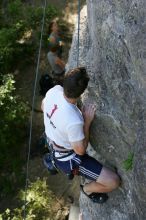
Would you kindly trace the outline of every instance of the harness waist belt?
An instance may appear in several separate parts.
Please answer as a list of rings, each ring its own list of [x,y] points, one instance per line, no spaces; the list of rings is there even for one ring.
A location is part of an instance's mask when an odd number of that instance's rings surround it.
[[[66,149],[62,146],[57,145],[54,141],[52,141],[54,145],[58,148],[62,149]]]
[[[76,154],[75,155],[74,151],[70,151],[69,153],[57,152],[55,150],[54,154],[55,158],[56,159],[60,161],[67,161],[73,158]]]
[[[47,136],[47,140],[50,146],[52,144],[53,145],[53,149],[57,152],[57,151],[60,152],[67,153],[71,151],[71,149],[67,149],[62,146],[57,145],[56,143],[49,138]]]

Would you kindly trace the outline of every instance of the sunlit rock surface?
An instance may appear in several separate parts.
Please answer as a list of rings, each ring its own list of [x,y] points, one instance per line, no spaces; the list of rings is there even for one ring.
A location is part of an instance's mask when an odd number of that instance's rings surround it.
[[[93,204],[86,196],[81,193],[80,200],[80,205],[84,215],[84,220],[146,220],[146,109],[146,17],[146,0],[113,0],[87,0],[87,6],[83,8],[81,13],[80,36],[80,56],[79,60],[80,66],[86,66],[91,79],[88,89],[82,98],[83,102],[91,101],[96,102],[97,106],[96,116],[92,126],[90,138],[91,143],[95,150],[100,161],[112,168],[116,167],[122,179],[122,186],[117,190],[109,194],[109,199],[104,205]],[[77,63],[77,28],[74,35],[68,63],[68,68],[76,67]]]

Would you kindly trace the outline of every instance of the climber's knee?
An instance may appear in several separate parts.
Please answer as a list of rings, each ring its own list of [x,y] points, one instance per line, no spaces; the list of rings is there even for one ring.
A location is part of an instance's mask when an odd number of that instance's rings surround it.
[[[111,189],[111,191],[119,187],[120,183],[120,177],[115,173],[109,169],[104,167],[103,167],[101,171],[100,175],[97,180],[97,182],[103,185],[107,188],[109,188],[110,191]]]
[[[116,174],[115,174],[111,181],[111,187],[110,185],[111,190],[113,190],[119,187],[120,183],[120,179],[118,175]]]

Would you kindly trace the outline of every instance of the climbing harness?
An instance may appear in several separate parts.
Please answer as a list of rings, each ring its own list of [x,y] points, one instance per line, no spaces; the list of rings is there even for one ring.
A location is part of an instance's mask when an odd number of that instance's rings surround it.
[[[51,175],[56,175],[58,172],[58,170],[56,166],[55,167],[54,159],[51,154],[52,153],[48,153],[46,154],[45,154],[43,158],[43,162],[46,168],[47,168]]]
[[[43,158],[43,161],[45,166],[48,170],[50,173],[50,174],[54,175],[61,171],[57,166],[55,162],[56,158],[59,161],[66,161],[71,160],[74,156],[75,154],[73,150],[68,150],[56,144],[52,141],[46,137],[47,143],[48,153],[45,154]],[[74,175],[78,175],[78,168],[74,169],[69,173],[66,173],[66,174],[70,180],[74,178]],[[54,149],[56,146],[58,150]]]

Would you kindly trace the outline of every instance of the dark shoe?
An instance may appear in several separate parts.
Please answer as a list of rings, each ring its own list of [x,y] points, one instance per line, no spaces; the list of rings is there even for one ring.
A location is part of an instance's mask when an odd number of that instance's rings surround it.
[[[92,193],[88,195],[88,194],[84,192],[83,187],[83,185],[80,185],[81,191],[88,197],[92,200],[92,202],[101,204],[105,203],[108,199],[108,195],[105,193]]]

